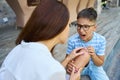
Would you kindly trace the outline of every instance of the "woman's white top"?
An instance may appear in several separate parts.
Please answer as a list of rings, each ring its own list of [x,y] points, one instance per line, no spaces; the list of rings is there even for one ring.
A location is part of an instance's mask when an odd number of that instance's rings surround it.
[[[65,80],[65,77],[66,73],[64,68],[58,61],[53,58],[50,52],[46,46],[40,43],[37,43],[33,42],[27,43],[22,41],[22,43],[14,48],[8,55],[4,61],[1,67],[0,72],[0,80]]]

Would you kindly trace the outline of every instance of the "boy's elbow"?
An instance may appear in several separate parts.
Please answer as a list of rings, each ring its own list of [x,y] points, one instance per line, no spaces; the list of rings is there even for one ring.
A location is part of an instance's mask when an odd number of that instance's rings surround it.
[[[104,64],[97,64],[96,66],[100,67],[101,66]]]
[[[102,61],[98,64],[95,65],[99,67],[102,66],[104,63],[104,61]]]

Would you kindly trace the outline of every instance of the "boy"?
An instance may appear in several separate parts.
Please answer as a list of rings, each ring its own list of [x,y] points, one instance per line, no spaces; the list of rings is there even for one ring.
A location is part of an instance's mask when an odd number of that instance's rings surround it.
[[[90,59],[88,64],[85,68],[79,66],[79,68],[84,68],[82,72],[81,75],[88,75],[91,79],[92,80],[109,80],[109,79],[106,74],[105,71],[104,71],[102,66],[104,62],[104,59],[106,42],[105,38],[101,35],[95,32],[96,30],[97,25],[96,27],[97,12],[92,8],[87,8],[85,9],[84,9],[80,12],[78,13],[77,20],[77,31],[78,33],[69,38],[68,43],[67,54],[68,54],[74,49],[78,47],[82,47],[87,49],[89,56],[90,54]],[[71,73],[69,72],[70,67],[69,65],[67,68],[68,73]],[[81,61],[84,59],[79,59],[79,61]]]

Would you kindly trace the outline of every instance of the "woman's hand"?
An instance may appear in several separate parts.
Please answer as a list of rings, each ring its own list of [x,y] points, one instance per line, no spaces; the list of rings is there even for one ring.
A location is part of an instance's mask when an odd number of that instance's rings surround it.
[[[83,54],[85,53],[79,51],[84,48],[82,47],[80,47],[75,49],[66,57],[71,60],[78,56],[82,55]]]
[[[80,80],[80,72],[81,70],[80,69],[76,72],[74,67],[73,66],[72,72],[70,78],[70,80]]]
[[[85,53],[79,51],[83,48],[81,47],[80,47],[75,49],[63,60],[62,65],[66,68],[67,65],[69,61],[70,61],[76,57]]]
[[[71,74],[73,70],[73,66],[75,69],[75,71],[78,71],[79,67],[78,69],[76,65],[74,65],[74,60],[71,60],[67,65],[67,66],[66,70],[68,74]]]

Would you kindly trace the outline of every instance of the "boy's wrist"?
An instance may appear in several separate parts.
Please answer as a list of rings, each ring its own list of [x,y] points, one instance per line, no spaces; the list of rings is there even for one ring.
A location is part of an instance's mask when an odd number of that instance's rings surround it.
[[[91,58],[93,58],[93,60],[96,56],[96,54],[92,55],[91,54]]]

